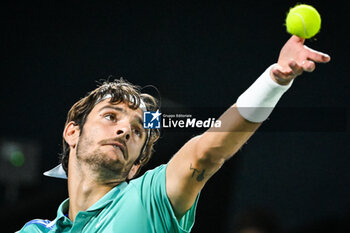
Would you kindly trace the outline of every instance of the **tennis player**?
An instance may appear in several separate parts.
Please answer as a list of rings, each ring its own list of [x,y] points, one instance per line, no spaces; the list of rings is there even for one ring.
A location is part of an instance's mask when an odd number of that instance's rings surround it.
[[[69,198],[58,207],[57,216],[53,221],[36,219],[26,223],[19,232],[87,232],[141,233],[190,232],[195,218],[195,211],[200,191],[206,183],[222,166],[227,160],[233,156],[267,118],[282,95],[290,88],[294,79],[305,71],[310,72],[314,71],[316,63],[325,63],[331,61],[329,56],[304,46],[304,40],[293,35],[281,50],[277,63],[270,66],[237,100],[220,118],[222,130],[210,129],[188,141],[167,163],[148,171],[138,178],[132,179],[150,159],[154,144],[159,136],[159,131],[155,129],[143,129],[143,111],[155,111],[159,108],[156,99],[149,95],[140,93],[138,87],[122,80],[105,83],[74,104],[69,112],[63,134],[63,145],[62,164],[44,174],[51,176],[68,179]]]

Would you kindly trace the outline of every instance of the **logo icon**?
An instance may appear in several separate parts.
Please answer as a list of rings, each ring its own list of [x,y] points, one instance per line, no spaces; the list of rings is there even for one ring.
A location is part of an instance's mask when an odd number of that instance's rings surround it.
[[[158,109],[156,112],[145,111],[143,114],[143,127],[146,129],[159,129],[161,126],[161,114]]]

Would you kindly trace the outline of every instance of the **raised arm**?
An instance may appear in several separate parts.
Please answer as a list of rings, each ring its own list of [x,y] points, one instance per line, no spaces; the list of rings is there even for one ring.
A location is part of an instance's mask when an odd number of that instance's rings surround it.
[[[257,108],[247,114],[243,113],[245,104],[249,107],[268,107],[272,110],[274,105],[282,94],[291,85],[291,81],[304,72],[302,71],[312,72],[315,68],[315,63],[324,63],[330,61],[330,56],[313,50],[304,45],[304,40],[293,35],[286,43],[281,50],[278,62],[267,70],[245,93],[241,95],[241,103],[235,104],[223,113],[219,119],[221,122],[221,126],[220,130],[212,128],[200,135],[189,140],[174,156],[169,162],[166,173],[166,183],[167,193],[178,219],[182,217],[193,204],[199,192],[208,180],[224,163],[228,159],[233,156],[258,128],[263,120],[270,113],[262,112],[263,108]],[[265,85],[265,81],[272,82],[263,88],[256,85]],[[243,105],[240,109],[240,104]]]

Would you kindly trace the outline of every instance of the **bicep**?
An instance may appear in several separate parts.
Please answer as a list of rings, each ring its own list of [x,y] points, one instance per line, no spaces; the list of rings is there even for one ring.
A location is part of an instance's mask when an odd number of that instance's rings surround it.
[[[166,172],[166,189],[168,197],[173,207],[175,213],[178,219],[182,217],[191,207],[195,201],[198,194],[208,180],[222,165],[224,161],[211,161],[203,156],[203,147],[201,147],[201,139],[202,135],[190,139],[173,157],[168,164]]]

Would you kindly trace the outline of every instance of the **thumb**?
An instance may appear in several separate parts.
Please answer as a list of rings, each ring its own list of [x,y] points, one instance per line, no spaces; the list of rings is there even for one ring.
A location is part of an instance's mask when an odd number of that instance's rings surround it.
[[[295,35],[293,35],[290,39],[290,41],[297,43],[299,43],[304,44],[305,40],[305,38],[302,38]]]

